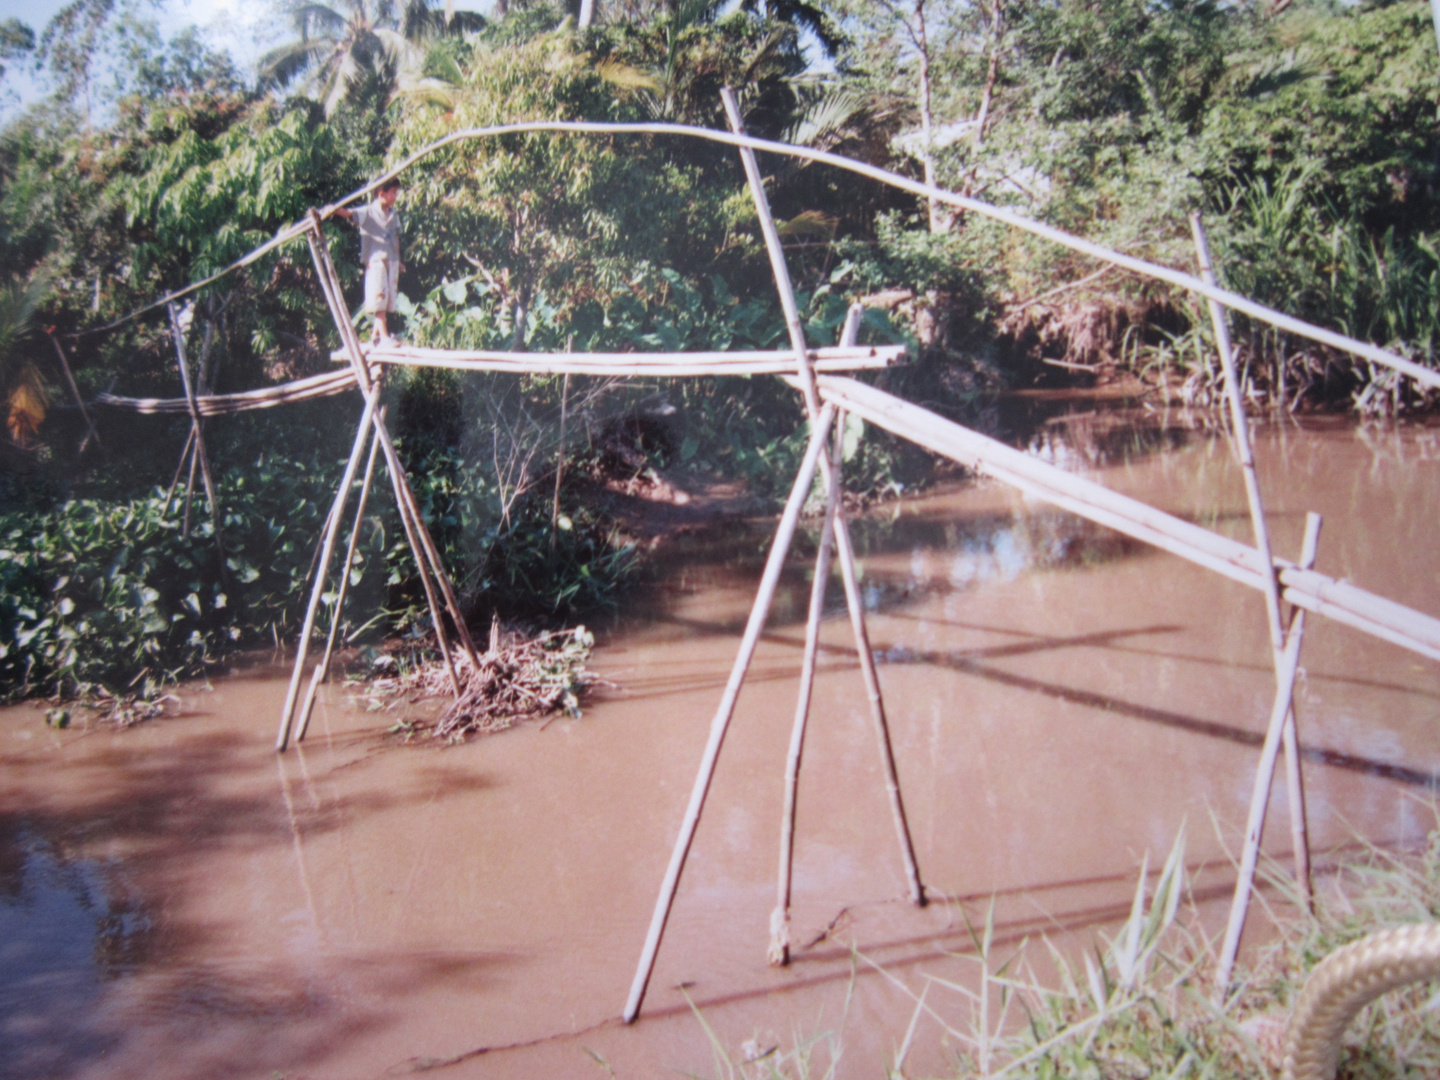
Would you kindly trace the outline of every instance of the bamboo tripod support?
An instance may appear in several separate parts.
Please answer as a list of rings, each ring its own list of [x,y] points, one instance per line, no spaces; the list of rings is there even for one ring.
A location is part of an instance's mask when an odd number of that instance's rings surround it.
[[[328,676],[351,574],[362,528],[379,450],[378,434],[371,430],[370,447],[364,476],[361,482],[359,498],[345,557],[340,570],[339,581],[329,633],[321,660],[314,669],[300,708],[295,737],[296,744],[304,740],[318,695],[319,688]]]
[[[677,841],[672,852],[623,1015],[628,1024],[638,1016],[679,880],[708,792],[723,739],[775,594],[783,563],[795,533],[800,513],[808,496],[837,409],[827,403],[812,427],[809,443],[777,529],[738,652],[714,718]]]
[[[473,667],[479,667],[476,651],[438,550],[426,526],[407,474],[389,437],[381,414],[377,413],[374,419],[401,515],[423,579],[427,564],[450,615],[462,648]],[[358,386],[365,390],[372,385],[369,368],[344,302],[342,289],[316,211],[311,210],[312,229],[307,238],[342,338],[347,344],[347,351]],[[439,608],[432,596],[430,607],[443,653],[447,648]],[[451,679],[458,696],[459,690],[451,664]]]
[[[638,1016],[663,932],[734,705],[771,603],[781,567],[817,466],[822,472],[827,489],[826,527],[833,531],[851,622],[886,776],[886,784],[913,903],[925,903],[899,786],[878,677],[868,639],[849,535],[839,503],[839,469],[824,450],[825,437],[834,417],[834,407],[820,405],[813,367],[784,258],[753,151],[742,146],[741,157],[757,211],[796,360],[797,374],[811,426],[811,443],[781,522],[731,677],[714,720],[689,807],[667,869],[623,1017],[628,1024]],[[779,886],[781,902],[772,920],[771,956],[776,955],[775,932],[782,933],[788,902],[788,854],[792,837],[795,785],[787,762],[787,807],[782,827],[782,844],[787,852]],[[803,706],[796,708],[801,741],[814,665],[812,635],[818,635],[818,614],[807,629],[808,677],[802,675]],[[743,125],[732,90],[722,88],[722,99],[733,130],[743,135]],[[823,606],[825,579],[817,573],[811,607]],[[799,746],[792,753],[798,783]],[[846,321],[858,328],[858,317]]]
[[[912,903],[923,907],[926,902],[898,780],[880,683],[869,641],[850,535],[839,498],[829,510],[833,523],[835,544],[855,642],[885,776],[885,782]],[[741,147],[739,151],[767,250],[797,366],[806,411],[813,421],[820,407],[814,369],[779,236],[775,225],[753,148]],[[733,134],[745,136],[744,126],[735,95],[729,86],[721,89],[722,100]],[[828,456],[821,459],[820,466],[827,487],[839,485],[836,467]],[[859,313],[847,313],[846,334],[858,336]],[[854,345],[853,337],[841,345]]]
[[[221,536],[221,520],[218,503],[202,431],[202,424],[188,368],[183,331],[175,304],[171,301],[167,309],[177,354],[177,360],[183,388],[192,422],[186,446],[191,454],[186,496],[186,507],[181,535],[189,535],[189,510],[198,461],[210,511],[215,542],[221,559],[221,572],[224,573],[224,551]],[[182,468],[185,455],[182,451]]]
[[[1268,528],[1266,523],[1240,383],[1234,362],[1234,352],[1224,307],[1210,298],[1208,305],[1220,357],[1235,439],[1235,448],[1244,475],[1248,505],[1256,547],[1269,570],[1264,595],[1277,684],[1283,682],[1282,670],[1285,642],[1279,581],[1275,574]],[[1307,906],[1310,902],[1310,864],[1307,818],[1294,708],[1292,700],[1288,705],[1283,734],[1296,880]],[[1217,283],[1207,238],[1199,214],[1191,213],[1190,220],[1202,280],[1211,286]]]
[[[1222,1001],[1228,995],[1231,978],[1248,910],[1278,752],[1291,707],[1305,625],[1305,609],[1294,607],[1277,677],[1276,697],[1255,777],[1240,867],[1217,972],[1216,991]],[[1307,570],[1314,562],[1321,524],[1320,516],[1311,512],[1307,517],[1305,538],[1300,565]]]
[[[282,752],[289,744],[316,616],[322,598],[351,486],[354,482],[360,456],[373,429],[374,438],[385,455],[398,508],[425,590],[437,638],[456,696],[461,692],[431,574],[439,580],[459,636],[474,667],[479,667],[473,647],[433,543],[425,527],[402,466],[379,411],[379,388],[370,376],[349,316],[317,215],[313,210],[307,238],[326,300],[346,349],[365,404],[350,456],[322,538],[314,583],[297,647],[296,658],[281,717],[276,749]]]
[[[1213,298],[1206,300],[1220,356],[1237,457],[1242,467],[1256,547],[1271,572],[1266,575],[1264,594],[1276,681],[1274,713],[1280,717],[1281,739],[1285,755],[1295,877],[1300,896],[1307,907],[1311,905],[1311,881],[1308,827],[1293,692],[1299,645],[1303,635],[1303,618],[1291,623],[1296,654],[1292,659],[1282,616],[1280,585],[1276,576],[1243,399],[1225,309]],[[1218,991],[1223,996],[1227,991],[1244,924],[1275,762],[1262,753],[1252,796],[1242,861],[1218,971]],[[1218,285],[1212,257],[1200,214],[1191,213],[1190,222],[1201,278],[1207,285]],[[1314,546],[1318,541],[1319,518],[1313,515],[1308,519],[1302,567],[1309,570],[1315,558]]]

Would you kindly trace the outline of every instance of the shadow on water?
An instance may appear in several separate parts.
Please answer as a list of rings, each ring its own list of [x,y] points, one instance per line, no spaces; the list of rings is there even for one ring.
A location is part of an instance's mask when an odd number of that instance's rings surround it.
[[[97,1005],[106,983],[123,977],[148,958],[153,928],[148,912],[128,896],[117,868],[89,859],[68,859],[59,844],[43,836],[27,818],[0,814],[0,1018],[0,1071],[7,1075],[63,1076],[85,1061],[103,1054],[115,1044],[119,1036],[94,1027],[77,1031],[76,1019]]]

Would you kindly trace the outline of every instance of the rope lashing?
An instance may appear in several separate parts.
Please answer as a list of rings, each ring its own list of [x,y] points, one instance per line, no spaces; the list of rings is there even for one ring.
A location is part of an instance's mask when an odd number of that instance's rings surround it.
[[[1352,1020],[1364,1006],[1386,992],[1411,983],[1440,978],[1440,922],[1404,926],[1376,932],[1329,955],[1309,976],[1287,1028],[1281,1080],[1333,1080],[1336,1074],[1341,1037]]]

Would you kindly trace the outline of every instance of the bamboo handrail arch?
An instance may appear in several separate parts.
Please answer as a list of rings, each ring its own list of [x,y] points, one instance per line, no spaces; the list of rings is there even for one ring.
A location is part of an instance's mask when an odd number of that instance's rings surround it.
[[[398,176],[429,155],[457,142],[525,133],[643,134],[688,136],[825,164],[928,198],[999,221],[1101,261],[1128,269],[1141,276],[1168,282],[1281,329],[1396,370],[1427,387],[1440,388],[1440,374],[1388,350],[1290,316],[1184,272],[1116,251],[1002,207],[905,177],[894,172],[825,151],[735,133],[680,124],[579,121],[526,121],[457,130],[415,151],[377,179],[319,210],[322,218],[370,193],[387,180]],[[311,226],[304,219],[280,230],[275,237],[224,268],[102,326],[69,334],[73,338],[109,330],[210,284],[254,262],[268,252],[305,235]]]

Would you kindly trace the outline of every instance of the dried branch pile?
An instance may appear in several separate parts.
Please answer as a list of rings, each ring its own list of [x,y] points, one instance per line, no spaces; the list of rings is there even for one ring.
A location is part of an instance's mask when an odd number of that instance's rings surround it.
[[[477,670],[462,653],[454,658],[462,693],[436,721],[423,727],[436,738],[457,742],[472,733],[487,733],[502,730],[520,721],[560,711],[578,717],[583,690],[600,680],[585,668],[593,647],[593,636],[582,626],[569,629],[544,633],[532,638],[516,638],[504,644],[492,640],[492,647],[480,655]],[[451,695],[451,686],[446,668],[436,659],[402,674],[372,683],[372,690],[407,694],[414,700]]]

